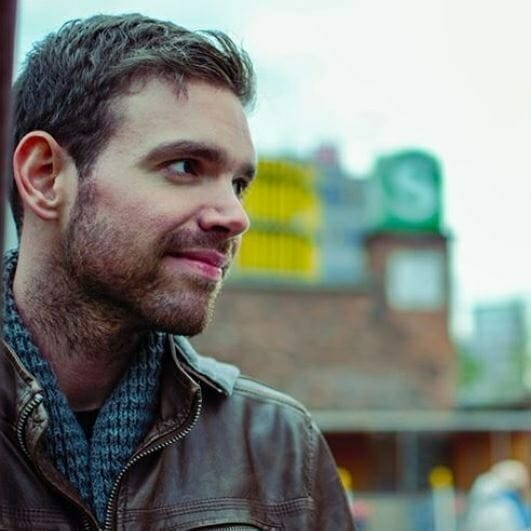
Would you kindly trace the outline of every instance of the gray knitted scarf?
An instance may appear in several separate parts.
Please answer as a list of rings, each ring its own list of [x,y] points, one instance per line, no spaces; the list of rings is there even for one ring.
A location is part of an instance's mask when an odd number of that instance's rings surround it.
[[[18,256],[16,250],[6,254],[4,266],[4,338],[17,354],[26,367],[40,383],[45,392],[45,404],[51,420],[44,438],[45,448],[55,466],[78,492],[87,505],[92,508],[99,522],[104,523],[108,500],[116,478],[143,438],[152,424],[157,403],[159,375],[164,348],[163,334],[151,333],[146,339],[138,355],[133,359],[125,374],[102,406],[94,425],[92,437],[89,442],[64,394],[58,389],[55,375],[49,364],[40,354],[29,332],[22,322],[13,297],[12,284]]]

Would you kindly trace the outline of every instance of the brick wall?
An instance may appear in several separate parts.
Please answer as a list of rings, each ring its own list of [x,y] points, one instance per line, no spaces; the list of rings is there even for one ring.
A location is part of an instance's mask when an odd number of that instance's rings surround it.
[[[368,241],[368,259],[372,279],[370,287],[334,289],[304,287],[278,288],[271,286],[226,286],[217,303],[214,319],[207,331],[192,341],[200,352],[235,363],[246,373],[289,393],[313,409],[388,408],[437,408],[451,406],[453,399],[454,355],[447,331],[447,307],[435,312],[396,312],[387,307],[382,290],[383,260],[393,248],[411,244],[400,238],[381,238]],[[444,238],[420,239],[412,244],[447,247]]]

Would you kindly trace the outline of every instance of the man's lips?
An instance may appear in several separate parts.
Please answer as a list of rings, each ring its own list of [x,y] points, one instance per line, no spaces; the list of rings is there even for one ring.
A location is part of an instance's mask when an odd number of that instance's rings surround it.
[[[169,253],[169,256],[179,262],[187,268],[190,268],[197,273],[212,280],[218,281],[222,279],[223,275],[223,269],[229,264],[230,260],[228,256],[220,252],[213,250],[188,250]]]
[[[188,251],[181,251],[174,253],[169,253],[176,258],[182,258],[199,262],[202,262],[208,265],[219,268],[223,268],[227,266],[229,262],[229,258],[224,254],[220,252],[212,250],[192,250]]]

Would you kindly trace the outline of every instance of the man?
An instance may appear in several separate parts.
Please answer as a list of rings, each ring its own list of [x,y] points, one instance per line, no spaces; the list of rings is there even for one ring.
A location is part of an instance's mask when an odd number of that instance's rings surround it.
[[[488,471],[481,474],[475,480],[469,493],[467,513],[463,523],[463,531],[529,531],[531,527],[531,519],[528,506],[530,483],[529,473],[526,466],[518,460],[508,459],[494,464]]]
[[[249,222],[240,199],[254,177],[255,155],[244,110],[253,100],[253,68],[246,54],[221,32],[195,32],[138,15],[94,17],[69,23],[34,47],[16,84],[12,206],[20,237],[19,251],[8,255],[5,264],[5,347],[1,363],[0,529],[110,529],[131,530],[224,529],[349,530],[353,526],[328,448],[303,407],[292,399],[238,374],[237,368],[197,355],[183,336],[198,334],[204,328],[223,278]]]

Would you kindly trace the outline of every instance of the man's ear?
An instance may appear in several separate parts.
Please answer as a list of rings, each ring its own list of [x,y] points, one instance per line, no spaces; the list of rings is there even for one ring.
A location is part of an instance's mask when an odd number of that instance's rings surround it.
[[[25,208],[29,209],[42,220],[50,220],[59,218],[60,207],[64,201],[64,188],[59,181],[61,173],[65,166],[65,159],[66,155],[64,151],[51,135],[43,131],[32,131],[23,137],[14,151],[13,164],[15,182]]]

